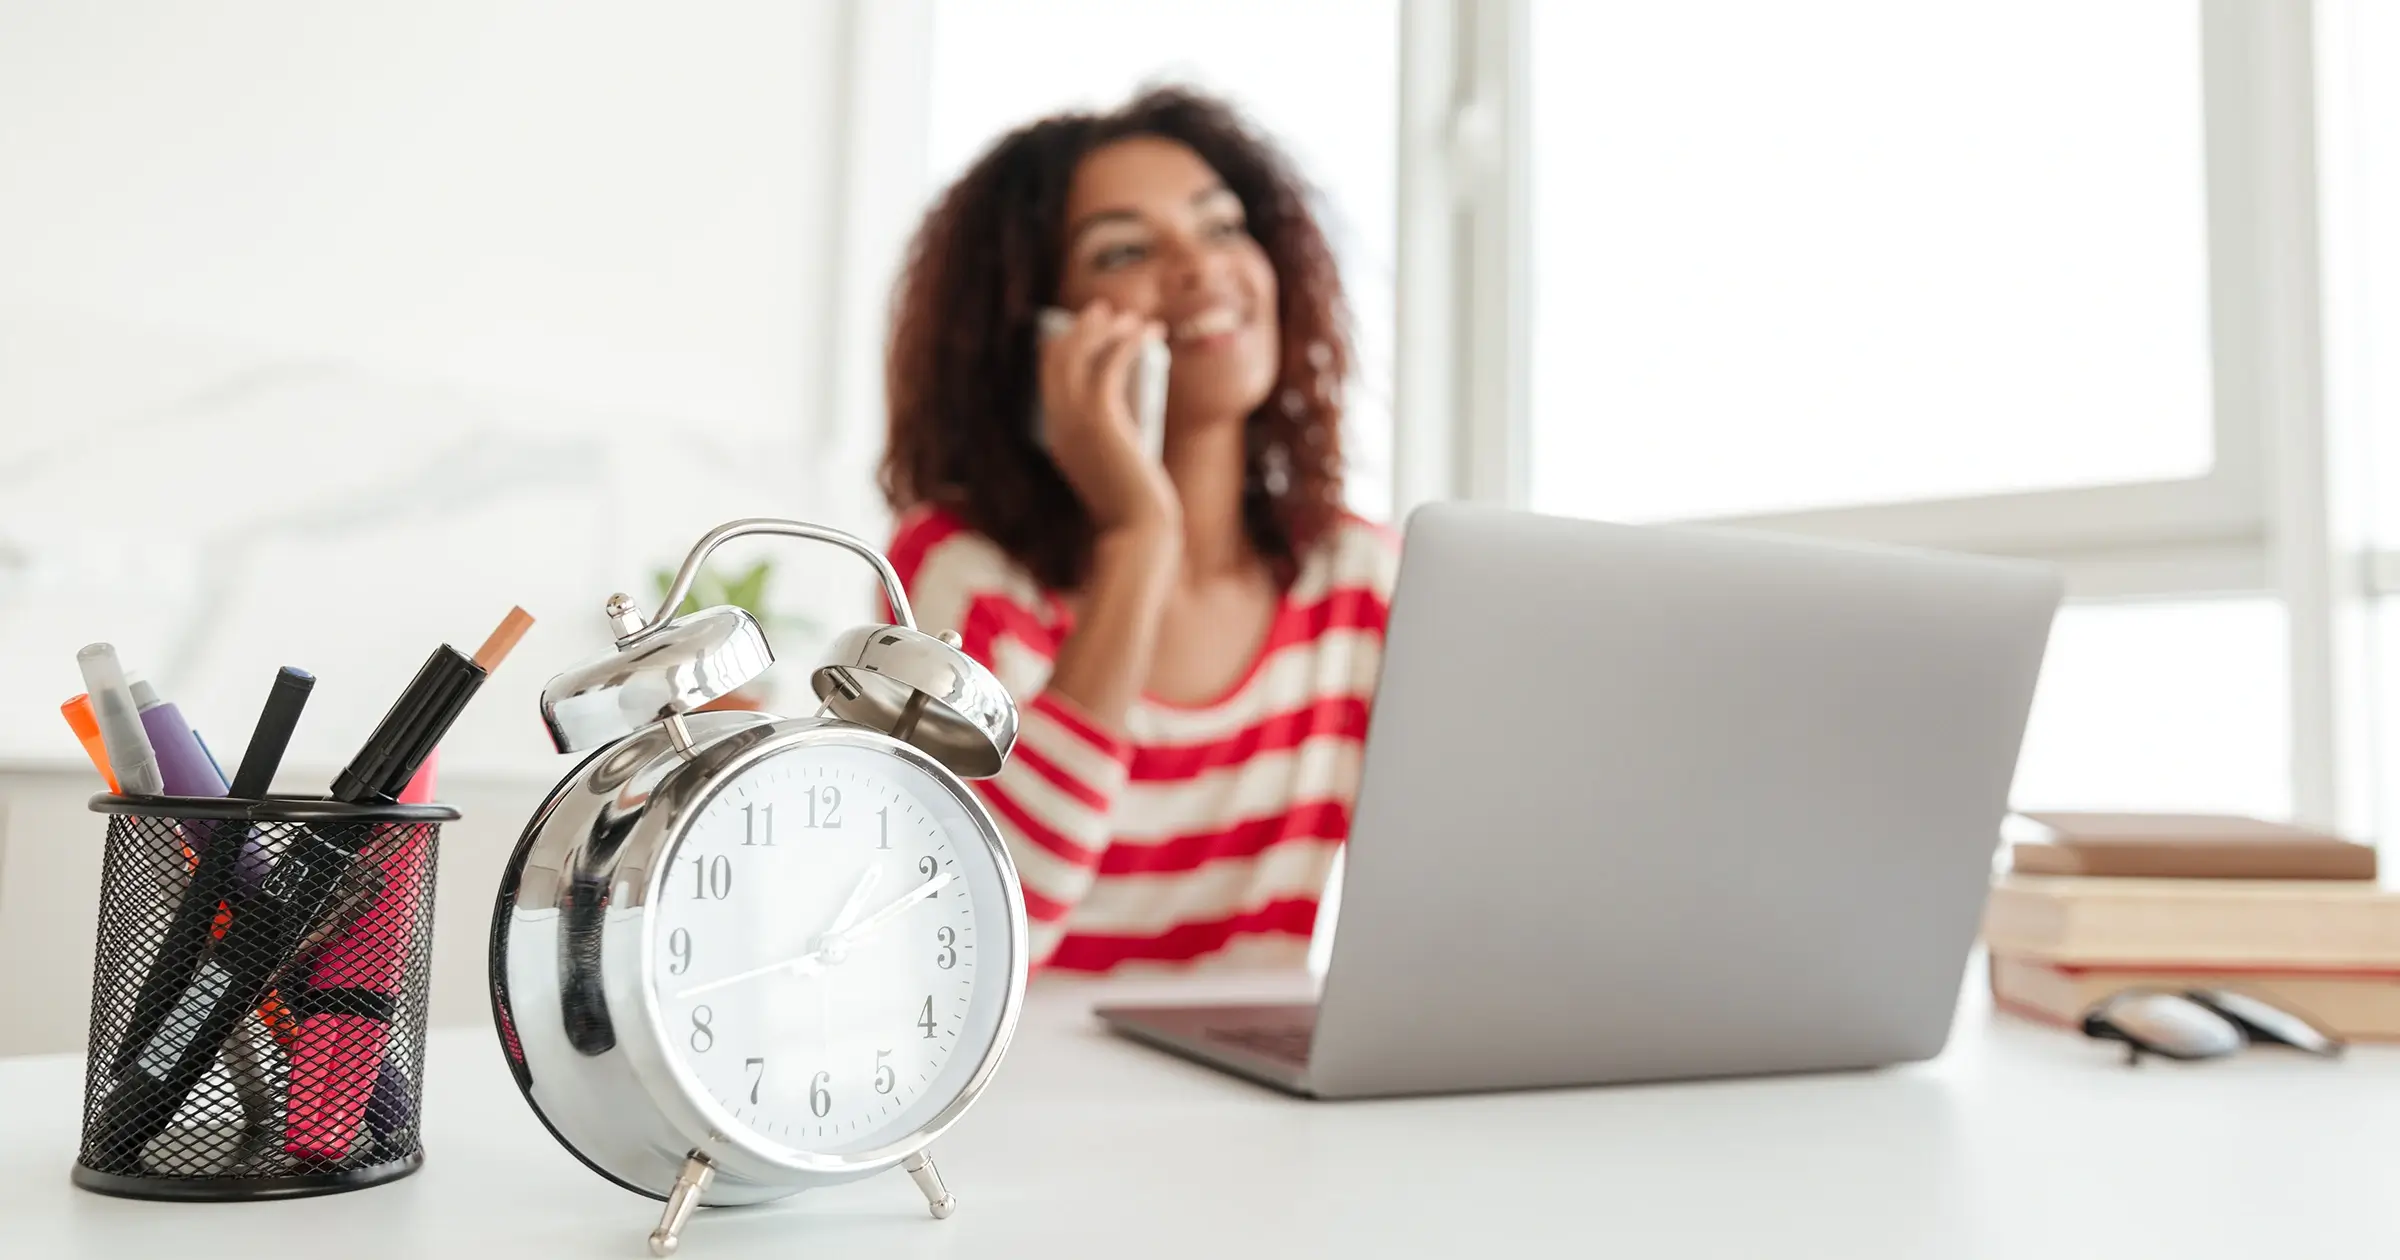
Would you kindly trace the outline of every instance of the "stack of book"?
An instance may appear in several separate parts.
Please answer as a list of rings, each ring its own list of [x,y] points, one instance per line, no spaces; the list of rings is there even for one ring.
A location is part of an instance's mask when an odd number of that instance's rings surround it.
[[[2008,870],[1996,877],[1983,926],[1995,1002],[2003,1011],[2072,1027],[2092,1005],[2123,989],[2218,987],[2239,990],[2296,1013],[2349,1040],[2400,1040],[2400,892],[2379,886],[2375,849],[2308,828],[2236,817],[2148,814],[2028,813],[2040,835],[2011,845]]]

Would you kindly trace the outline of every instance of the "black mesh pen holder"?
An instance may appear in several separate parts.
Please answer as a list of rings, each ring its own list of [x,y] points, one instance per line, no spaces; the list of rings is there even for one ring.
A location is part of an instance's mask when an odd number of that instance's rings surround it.
[[[439,828],[459,813],[440,805],[351,805],[322,798],[277,797],[255,800],[102,795],[90,807],[109,817],[96,933],[83,1119],[74,1183],[100,1193],[150,1199],[239,1200],[323,1194],[375,1185],[413,1172],[423,1161],[419,1127]]]

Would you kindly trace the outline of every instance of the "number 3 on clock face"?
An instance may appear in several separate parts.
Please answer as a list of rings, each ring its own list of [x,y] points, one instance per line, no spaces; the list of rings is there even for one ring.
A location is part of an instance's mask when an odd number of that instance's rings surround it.
[[[664,1042],[676,1076],[700,1105],[765,1142],[794,1151],[839,1154],[874,1149],[922,1127],[955,1099],[999,1035],[1012,966],[1008,889],[975,817],[940,781],[907,760],[865,745],[803,745],[761,762],[722,785],[689,825],[657,887],[650,970]]]

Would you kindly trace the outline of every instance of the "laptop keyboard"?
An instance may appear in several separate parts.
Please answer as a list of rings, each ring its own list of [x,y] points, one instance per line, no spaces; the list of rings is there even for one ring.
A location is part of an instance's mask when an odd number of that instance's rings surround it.
[[[1305,1065],[1308,1059],[1313,1030],[1309,1025],[1256,1025],[1205,1029],[1205,1035],[1212,1039],[1229,1043],[1274,1059],[1298,1065]]]

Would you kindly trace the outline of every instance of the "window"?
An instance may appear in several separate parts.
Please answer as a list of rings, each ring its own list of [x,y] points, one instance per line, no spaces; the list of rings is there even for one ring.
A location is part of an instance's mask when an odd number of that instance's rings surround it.
[[[950,179],[1009,127],[1061,108],[1106,108],[1153,81],[1177,81],[1225,95],[1280,142],[1322,195],[1324,224],[1339,256],[1354,315],[1358,366],[1349,388],[1349,498],[1354,509],[1377,519],[1390,514],[1391,396],[1398,0],[1220,0],[1212,4],[1130,5],[1117,0],[937,0],[933,17],[927,174],[935,186]]]
[[[2365,691],[2350,614],[2357,557],[2338,494],[2361,450],[2329,411],[2357,403],[2339,370],[2359,312],[2360,249],[2320,256],[2328,184],[2321,116],[2389,109],[2400,51],[2388,6],[2354,0],[2283,5],[2224,0],[1928,6],[1901,0],[1705,0],[1677,6],[1542,0],[1422,0],[1403,9],[1398,481],[1401,505],[1460,496],[1622,520],[1720,519],[1781,532],[2040,558],[2063,568],[2069,590],[2016,786],[2023,804],[2246,809],[2370,829],[2353,812],[2365,748],[2352,714]],[[2379,428],[2388,538],[2400,530],[2400,421]],[[2375,204],[2346,218],[2381,226],[2394,210],[2390,178],[2369,184]],[[2400,548],[2375,557],[2380,589],[2400,594]],[[2391,124],[2348,150],[2392,163]],[[2370,86],[2328,103],[2329,64]]]
[[[1962,6],[1867,0],[1614,4],[1534,0],[1529,40],[1532,386],[1529,400],[1530,498],[1536,509],[1627,519],[1709,516],[2199,477],[2213,465],[2199,11],[2195,5],[2069,1]]]
[[[2037,692],[2011,801],[2018,808],[2224,811],[2272,817],[2288,814],[2292,805],[2285,618],[2280,603],[2268,597],[2184,602],[2132,602],[2069,606],[2057,619]]]

